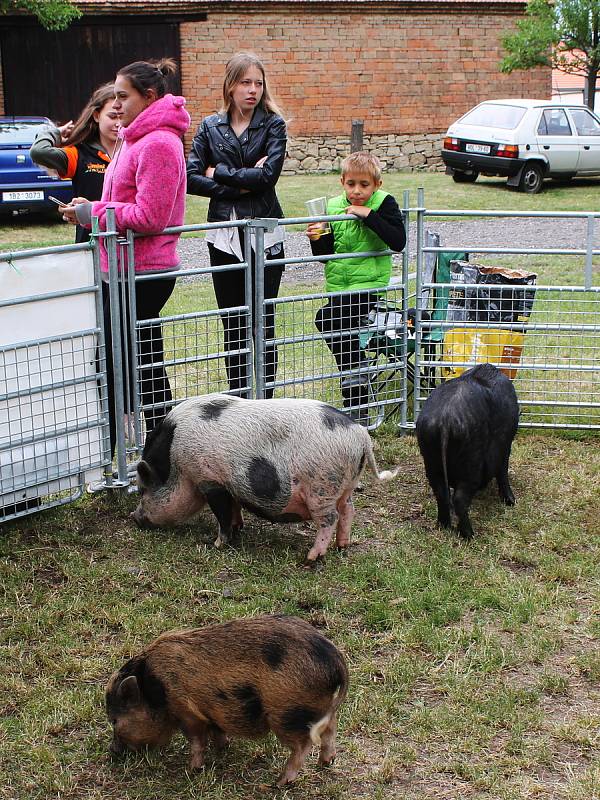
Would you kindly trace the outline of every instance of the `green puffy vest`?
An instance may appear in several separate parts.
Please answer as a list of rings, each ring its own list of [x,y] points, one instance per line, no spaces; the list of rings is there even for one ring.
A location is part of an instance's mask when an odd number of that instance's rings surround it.
[[[389,283],[392,267],[392,259],[390,255],[334,260],[325,262],[326,291],[331,292],[387,287]],[[334,253],[360,252],[385,250],[389,247],[360,219],[331,223],[334,236]],[[344,193],[329,200],[327,206],[327,215],[342,215],[349,203]],[[365,205],[372,210],[377,210],[388,193],[377,189]]]

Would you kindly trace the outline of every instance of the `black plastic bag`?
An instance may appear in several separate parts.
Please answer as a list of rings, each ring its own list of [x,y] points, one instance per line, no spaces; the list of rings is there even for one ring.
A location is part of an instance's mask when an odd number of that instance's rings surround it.
[[[519,323],[527,322],[531,314],[535,297],[537,274],[524,270],[509,269],[501,267],[480,265],[470,262],[455,260],[450,265],[452,286],[449,298],[447,320],[456,322]],[[465,284],[477,284],[472,287]]]

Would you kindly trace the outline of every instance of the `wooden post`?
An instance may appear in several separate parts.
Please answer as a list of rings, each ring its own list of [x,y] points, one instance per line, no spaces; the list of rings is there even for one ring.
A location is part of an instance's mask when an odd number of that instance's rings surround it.
[[[350,152],[356,152],[363,149],[363,130],[364,124],[362,120],[352,120],[351,133]]]

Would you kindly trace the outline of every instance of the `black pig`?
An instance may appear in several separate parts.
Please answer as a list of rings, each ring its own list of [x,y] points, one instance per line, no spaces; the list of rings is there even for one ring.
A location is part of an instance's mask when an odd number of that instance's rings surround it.
[[[508,479],[508,465],[512,442],[517,431],[519,411],[515,389],[509,378],[491,364],[481,364],[435,388],[422,407],[416,425],[417,440],[425,465],[426,474],[437,501],[439,526],[450,527],[452,506],[458,518],[458,531],[462,537],[472,538],[473,530],[469,517],[469,509],[473,496],[495,477],[502,500],[508,505],[514,505],[515,499]]]

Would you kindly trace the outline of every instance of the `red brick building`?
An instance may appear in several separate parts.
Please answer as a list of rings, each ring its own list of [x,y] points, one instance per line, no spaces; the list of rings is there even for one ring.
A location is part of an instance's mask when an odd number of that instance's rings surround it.
[[[331,0],[144,0],[114,0],[106,2],[79,0],[84,17],[63,34],[38,33],[35,52],[40,54],[42,37],[62,48],[75,41],[74,53],[83,53],[86,41],[126,41],[128,31],[137,37],[125,60],[173,55],[181,64],[181,88],[195,124],[219,106],[223,69],[228,57],[238,50],[253,50],[264,60],[273,91],[289,119],[290,142],[288,170],[327,170],[337,166],[340,157],[348,152],[352,119],[364,121],[364,146],[383,157],[389,168],[434,168],[439,162],[437,154],[440,136],[450,122],[482,99],[504,97],[550,97],[552,82],[549,68],[503,75],[498,67],[502,54],[501,40],[525,9],[523,0]],[[9,27],[21,26],[24,36],[33,36],[33,26],[22,17],[0,17],[0,43],[5,84],[10,66],[4,56]],[[95,82],[110,79],[117,64],[110,63],[115,46],[101,54],[96,43],[96,61],[108,74],[93,73]],[[45,66],[21,62],[20,70],[37,70],[38,80]],[[49,113],[45,107],[18,112],[5,103],[8,113]],[[161,36],[148,34],[145,48],[142,26],[155,31],[158,24]],[[11,93],[21,98],[21,107],[28,92]],[[84,97],[71,102],[78,109]],[[53,98],[51,85],[45,97]],[[93,33],[103,28],[104,36]]]

